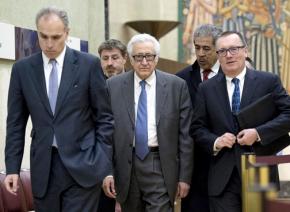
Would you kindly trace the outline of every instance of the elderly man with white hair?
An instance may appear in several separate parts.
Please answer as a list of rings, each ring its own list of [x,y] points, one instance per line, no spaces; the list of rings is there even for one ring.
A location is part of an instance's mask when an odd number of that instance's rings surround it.
[[[114,157],[113,155],[114,176],[107,176],[103,184],[104,191],[109,197],[116,198],[125,212],[143,212],[148,211],[153,212],[173,212],[174,200],[176,196],[185,197],[189,190],[192,171],[193,155],[193,142],[188,133],[192,118],[192,106],[186,82],[178,77],[156,69],[160,50],[160,44],[155,38],[147,34],[139,34],[132,37],[127,47],[133,70],[108,79],[107,81],[115,123],[115,129],[113,139]]]

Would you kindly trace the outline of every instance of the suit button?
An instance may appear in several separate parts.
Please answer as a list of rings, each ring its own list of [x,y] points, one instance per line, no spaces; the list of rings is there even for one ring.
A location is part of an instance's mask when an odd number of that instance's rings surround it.
[[[130,160],[128,160],[128,163],[131,164],[133,162]]]
[[[131,143],[130,142],[129,147],[132,147],[134,145]]]

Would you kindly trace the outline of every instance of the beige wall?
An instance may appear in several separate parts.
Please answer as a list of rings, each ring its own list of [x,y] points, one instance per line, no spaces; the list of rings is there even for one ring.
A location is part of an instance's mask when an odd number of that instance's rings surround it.
[[[111,0],[109,5],[110,11],[110,37],[120,39],[126,44],[133,35],[139,33],[129,27],[123,24],[129,21],[146,20],[157,20],[178,21],[178,1],[158,0],[148,0],[144,1],[128,0]],[[160,39],[161,49],[160,56],[167,59],[177,60],[177,52],[178,48],[177,43],[177,38],[178,34],[176,28]]]
[[[7,102],[8,84],[10,77],[10,71],[11,63],[8,61],[3,61],[0,59],[0,106],[0,170],[4,168],[4,146],[5,142],[6,118],[7,111],[6,108]]]

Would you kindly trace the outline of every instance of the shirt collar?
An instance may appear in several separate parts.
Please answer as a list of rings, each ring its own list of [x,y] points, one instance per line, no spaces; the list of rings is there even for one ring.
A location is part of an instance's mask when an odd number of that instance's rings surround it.
[[[211,67],[211,71],[215,73],[216,75],[218,73],[220,65],[219,61],[217,60],[215,64]],[[200,68],[201,72],[202,74],[204,70],[204,69]]]
[[[149,85],[151,87],[154,82],[154,81],[156,77],[155,70],[154,70],[151,75],[147,78],[145,80],[147,85]],[[142,81],[142,79],[135,73],[137,72],[134,72],[134,76],[136,84],[139,85],[140,81]]]
[[[212,68],[211,68],[214,73],[217,74],[219,70],[220,66],[220,64],[218,60],[217,61]]]
[[[65,45],[63,50],[57,58],[53,58],[56,60],[60,67],[64,66],[63,65],[65,55],[66,49],[66,45]],[[45,55],[43,51],[42,52],[42,56],[44,65],[47,66],[49,63],[50,59]]]
[[[246,66],[245,66],[242,72],[235,77],[236,79],[237,77],[240,81],[240,83],[243,79],[244,80],[246,72]],[[226,80],[229,81],[230,81],[234,78],[232,77],[226,76]]]

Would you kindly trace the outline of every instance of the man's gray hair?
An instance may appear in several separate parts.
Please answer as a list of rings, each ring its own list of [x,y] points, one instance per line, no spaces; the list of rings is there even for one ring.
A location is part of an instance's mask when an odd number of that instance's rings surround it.
[[[144,34],[138,34],[132,37],[130,41],[128,43],[127,48],[129,56],[132,58],[133,45],[137,43],[151,42],[153,44],[155,53],[159,58],[160,50],[160,45],[156,38],[148,34],[142,33]]]
[[[222,32],[222,29],[219,27],[215,26],[211,24],[203,24],[196,28],[196,30],[194,32],[193,37],[193,41],[198,37],[212,37],[213,39],[213,44],[214,46],[217,39]]]
[[[37,13],[35,21],[36,25],[37,28],[39,20],[39,19],[44,16],[53,14],[58,16],[60,18],[64,25],[67,30],[69,27],[69,22],[67,12],[63,10],[57,8],[53,6],[49,6],[51,7],[47,7],[43,8]]]

